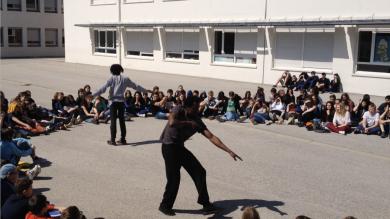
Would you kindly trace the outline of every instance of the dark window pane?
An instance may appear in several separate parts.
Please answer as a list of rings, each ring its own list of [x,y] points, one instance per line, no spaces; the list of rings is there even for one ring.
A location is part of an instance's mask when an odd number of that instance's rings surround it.
[[[140,55],[140,51],[127,51],[127,54],[130,55],[134,55],[139,56]]]
[[[177,58],[181,59],[182,58],[182,54],[180,53],[166,53],[166,58]]]
[[[224,50],[225,54],[234,54],[234,49],[235,37],[235,33],[226,33],[225,31],[224,36]]]
[[[214,46],[215,44],[214,53],[217,54],[221,54],[222,52],[222,31],[216,31],[215,34],[215,39]]]
[[[184,59],[199,60],[199,55],[197,54],[184,54]]]
[[[114,35],[112,31],[108,31],[107,34],[107,47],[113,47],[113,35]]]
[[[100,40],[99,38],[100,43],[99,41],[99,47],[106,47],[106,32],[104,31],[100,31],[99,34]]]
[[[370,62],[371,49],[372,37],[372,32],[368,31],[363,31],[359,32],[359,38],[358,57],[358,62]]]
[[[114,54],[116,54],[116,49],[107,49],[107,53]]]
[[[98,42],[99,36],[98,38],[99,34],[97,30],[95,30],[94,33],[94,40],[95,46],[96,48],[99,44],[99,40]]]
[[[112,32],[114,33],[114,38],[113,36],[114,40],[114,48],[116,48],[116,31]]]
[[[374,65],[362,64],[358,64],[357,66],[357,70],[360,71],[378,72],[386,73],[390,73],[390,66],[382,65]]]
[[[379,62],[386,63],[390,64],[390,33],[376,33],[375,40],[374,58],[373,61],[375,62]]]

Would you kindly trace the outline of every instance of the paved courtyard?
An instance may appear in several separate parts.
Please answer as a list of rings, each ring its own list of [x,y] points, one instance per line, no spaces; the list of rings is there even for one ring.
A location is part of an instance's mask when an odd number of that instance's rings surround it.
[[[225,153],[213,146],[203,137],[197,134],[186,144],[207,170],[207,181],[211,200],[226,210],[212,216],[216,218],[240,218],[242,206],[256,206],[262,218],[294,218],[298,215],[303,214],[315,218],[342,218],[348,215],[353,215],[359,218],[390,218],[390,141],[376,136],[324,134],[309,132],[304,129],[293,126],[274,125],[268,126],[259,125],[255,127],[247,122],[242,124],[230,123],[219,124],[217,121],[205,121],[209,129],[222,139],[226,144],[245,160],[241,162],[235,162]],[[49,160],[50,164],[42,170],[40,177],[34,181],[34,187],[45,194],[51,202],[59,206],[77,205],[88,218],[103,217],[107,219],[148,218],[167,218],[157,210],[165,186],[165,174],[160,145],[157,140],[166,122],[150,118],[137,118],[132,122],[127,122],[128,141],[132,145],[113,147],[105,143],[109,136],[109,126],[104,124],[99,125],[83,124],[73,128],[69,131],[61,131],[45,136],[33,137],[32,141],[38,148],[38,155]],[[95,91],[109,76],[108,67],[64,63],[63,59],[15,59],[13,60],[1,60],[1,88],[10,101],[19,91],[28,89],[32,91],[33,97],[37,103],[50,108],[53,92],[60,91],[76,95],[77,89],[89,83]],[[148,89],[157,84],[164,91],[169,88],[176,89],[180,83],[185,89],[237,91],[241,94],[246,90],[256,91],[257,84],[180,76],[130,70],[126,70],[125,74]],[[187,173],[182,169],[182,180],[177,200],[174,207],[177,211],[177,218],[207,218],[198,211],[202,207],[196,204],[197,195],[195,187]],[[383,101],[384,97],[372,97],[377,104]],[[359,99],[359,95],[351,95],[355,101]],[[268,92],[270,87],[264,86]]]

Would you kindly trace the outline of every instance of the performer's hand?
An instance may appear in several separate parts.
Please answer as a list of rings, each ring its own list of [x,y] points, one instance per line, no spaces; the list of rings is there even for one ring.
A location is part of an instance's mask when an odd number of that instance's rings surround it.
[[[231,156],[236,162],[237,160],[237,159],[242,161],[242,158],[236,154],[235,154],[233,151],[228,154]]]

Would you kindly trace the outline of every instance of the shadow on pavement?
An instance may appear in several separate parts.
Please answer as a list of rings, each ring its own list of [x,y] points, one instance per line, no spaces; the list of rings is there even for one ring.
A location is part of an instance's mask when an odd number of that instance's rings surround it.
[[[34,182],[36,180],[50,180],[54,178],[52,177],[38,176],[34,178]]]
[[[147,141],[142,141],[138,142],[128,143],[128,145],[135,146],[139,146],[153,144],[161,143],[161,141],[159,140],[145,140]]]
[[[34,194],[41,194],[45,192],[50,191],[50,189],[48,188],[34,188],[33,191]]]
[[[278,209],[278,206],[283,206],[285,202],[277,201],[272,201],[252,199],[238,199],[236,200],[223,200],[214,202],[215,205],[222,208],[222,210],[214,214],[207,218],[213,219],[211,218],[233,218],[226,216],[237,210],[243,211],[245,207],[264,208],[266,208],[279,214],[282,216],[288,214]],[[190,214],[202,214],[202,210],[187,210],[175,209],[176,214],[177,213]]]

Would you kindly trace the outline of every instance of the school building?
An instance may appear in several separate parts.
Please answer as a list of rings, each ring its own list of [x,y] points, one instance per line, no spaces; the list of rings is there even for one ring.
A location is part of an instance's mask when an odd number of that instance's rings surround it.
[[[328,72],[330,79],[333,73],[338,73],[341,78],[344,91],[384,96],[390,94],[390,0],[346,0],[342,1],[334,0],[321,1],[305,0],[290,1],[286,0],[107,0],[84,0],[82,1],[65,1],[65,34],[67,41],[65,48],[67,62],[109,66],[114,63],[120,63],[126,68],[175,74],[269,84],[274,84],[284,70],[288,70],[294,74],[304,71]]]
[[[65,46],[64,29],[64,19],[63,0],[0,0],[1,32],[0,46],[1,54],[1,58],[30,57],[64,57]]]

